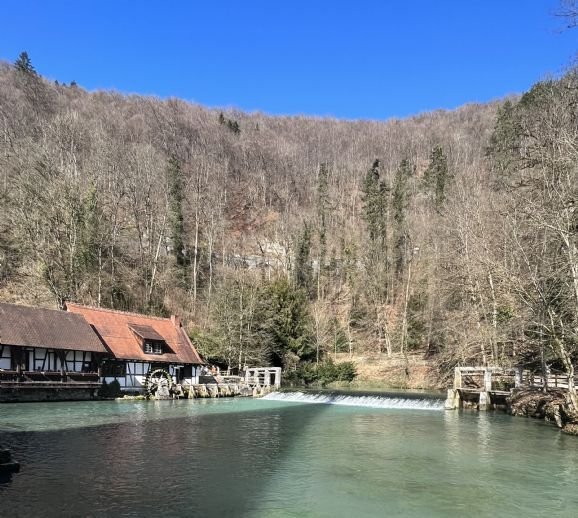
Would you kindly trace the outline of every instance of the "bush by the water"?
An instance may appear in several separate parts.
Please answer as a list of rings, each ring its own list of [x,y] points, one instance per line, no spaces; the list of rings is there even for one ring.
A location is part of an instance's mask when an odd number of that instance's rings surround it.
[[[324,386],[332,382],[338,381],[343,382],[349,382],[353,381],[357,374],[355,366],[353,362],[343,362],[337,364],[330,360],[328,360],[323,363],[318,364],[312,363],[301,363],[296,370],[285,374],[284,378],[287,383],[291,385],[302,385],[306,386],[313,385],[317,385]]]
[[[102,398],[116,398],[122,395],[120,384],[116,379],[109,383],[104,380],[98,392],[98,396]]]

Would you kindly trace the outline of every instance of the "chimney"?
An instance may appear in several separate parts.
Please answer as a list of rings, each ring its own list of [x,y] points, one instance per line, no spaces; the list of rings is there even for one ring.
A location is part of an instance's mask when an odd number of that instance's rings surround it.
[[[178,329],[181,327],[181,323],[180,318],[176,315],[171,315],[171,320],[174,326]]]

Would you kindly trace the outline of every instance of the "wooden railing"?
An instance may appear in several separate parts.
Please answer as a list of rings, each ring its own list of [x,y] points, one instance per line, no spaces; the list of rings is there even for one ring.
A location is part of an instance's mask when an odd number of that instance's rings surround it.
[[[548,388],[557,388],[568,389],[569,375],[557,373],[549,373],[545,378],[542,373],[525,370],[521,368],[479,367],[456,367],[454,381],[454,389],[466,390],[497,391],[508,391],[513,388],[526,387],[530,387],[543,388],[546,380]],[[578,386],[578,376],[574,376],[574,384]]]
[[[569,384],[570,377],[566,374],[554,374],[550,373],[546,378],[548,388],[558,388],[567,389]],[[540,372],[539,374],[528,371],[523,371],[526,372],[523,385],[544,388],[544,377]],[[578,377],[574,376],[574,385],[578,387]]]
[[[94,372],[83,373],[75,372],[64,372],[66,373],[51,371],[24,371],[20,373],[14,371],[0,370],[0,385],[8,383],[12,384],[16,383],[26,385],[41,385],[58,383],[70,385],[81,384],[100,384],[100,379],[98,373]]]

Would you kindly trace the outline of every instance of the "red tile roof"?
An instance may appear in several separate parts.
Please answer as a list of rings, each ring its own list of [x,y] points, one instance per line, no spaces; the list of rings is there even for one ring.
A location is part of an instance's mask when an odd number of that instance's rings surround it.
[[[6,345],[73,350],[101,353],[108,353],[106,349],[85,319],[80,315],[58,310],[35,308],[4,303],[0,303],[0,343]]]
[[[156,362],[199,364],[204,364],[180,323],[175,319],[163,318],[100,308],[90,307],[72,303],[67,303],[67,310],[71,313],[82,315],[88,323],[92,325],[104,343],[110,350],[115,357],[121,359]],[[152,333],[161,337],[167,344],[172,352],[161,354],[146,354],[143,349],[142,339],[137,335],[143,337],[139,330],[144,333],[147,328],[146,334]]]

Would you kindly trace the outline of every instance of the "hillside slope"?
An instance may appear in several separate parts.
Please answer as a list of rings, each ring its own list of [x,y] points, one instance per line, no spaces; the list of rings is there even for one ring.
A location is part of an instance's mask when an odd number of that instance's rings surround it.
[[[0,300],[57,308],[67,300],[128,310],[158,313],[179,312],[189,321],[204,353],[228,364],[279,362],[288,366],[294,361],[322,358],[326,352],[405,354],[408,350],[433,355],[442,371],[465,359],[502,361],[512,355],[513,330],[519,323],[515,290],[508,283],[513,247],[505,243],[507,221],[499,216],[508,207],[504,191],[496,190],[496,158],[487,157],[501,102],[423,114],[403,120],[351,121],[305,117],[273,117],[258,113],[212,110],[176,99],[167,100],[112,92],[88,92],[75,85],[56,84],[5,63],[0,66]],[[273,339],[271,308],[279,302],[278,320],[286,309],[287,337]],[[506,318],[508,324],[498,329],[497,318]]]

